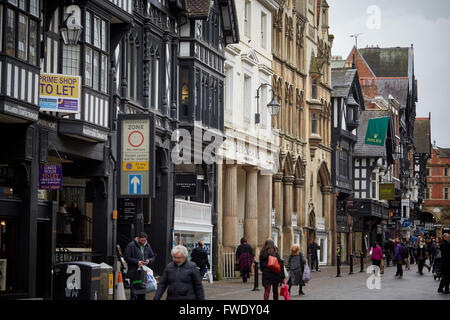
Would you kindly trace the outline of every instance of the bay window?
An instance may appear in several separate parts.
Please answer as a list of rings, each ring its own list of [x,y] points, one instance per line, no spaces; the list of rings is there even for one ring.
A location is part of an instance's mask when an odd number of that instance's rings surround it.
[[[80,46],[78,45],[69,45],[63,44],[63,74],[72,75],[76,76],[80,75]]]
[[[108,92],[108,50],[109,50],[107,42],[108,34],[108,22],[93,13],[89,11],[85,11],[85,25],[84,29],[85,35],[85,62],[84,66],[85,70],[84,85],[92,88],[92,89],[106,93]]]
[[[37,66],[38,60],[38,34],[39,30],[38,26],[39,12],[39,4],[38,0],[8,0],[6,12],[5,11],[6,16],[3,17],[3,5],[0,5],[0,42],[4,42],[1,38],[5,36],[5,53],[8,55],[30,63]],[[3,50],[3,43],[0,46],[0,50]],[[4,35],[3,32],[3,27],[5,27]],[[5,19],[5,25],[3,22],[3,18]]]

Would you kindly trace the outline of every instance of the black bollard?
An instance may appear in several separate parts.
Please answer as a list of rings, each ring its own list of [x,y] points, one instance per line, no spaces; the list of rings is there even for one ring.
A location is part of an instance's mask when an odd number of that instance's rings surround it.
[[[337,256],[337,276],[335,277],[341,277],[340,270],[341,262],[341,258],[339,253]]]
[[[350,254],[350,271],[349,273],[350,275],[353,274],[353,254]]]
[[[259,278],[258,280],[259,274],[259,264],[256,260],[254,264],[255,265],[254,270],[254,287],[252,291],[259,291]]]
[[[361,256],[360,261],[361,259],[360,264],[361,262],[361,268],[360,272],[364,272],[364,255],[361,251]]]

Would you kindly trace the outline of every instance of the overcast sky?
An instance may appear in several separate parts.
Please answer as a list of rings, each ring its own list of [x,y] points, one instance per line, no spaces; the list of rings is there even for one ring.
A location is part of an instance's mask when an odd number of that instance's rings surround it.
[[[393,47],[414,45],[415,59],[415,74],[418,81],[418,91],[417,117],[428,117],[428,113],[431,112],[432,125],[432,143],[435,139],[438,146],[450,148],[450,87],[449,83],[450,73],[450,1],[446,0],[356,0],[327,0],[330,6],[329,21],[330,31],[335,37],[332,54],[347,57],[355,43],[354,39],[349,36],[353,34],[362,33],[358,39],[358,48],[364,48],[368,46]]]

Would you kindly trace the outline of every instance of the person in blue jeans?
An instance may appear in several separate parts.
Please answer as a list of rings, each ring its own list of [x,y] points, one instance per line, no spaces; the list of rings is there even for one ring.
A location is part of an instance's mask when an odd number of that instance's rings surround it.
[[[130,300],[145,300],[145,294],[136,294],[135,290],[132,283],[134,279],[139,268],[145,265],[149,265],[154,263],[156,257],[150,245],[147,241],[148,235],[143,232],[131,242],[127,246],[124,254],[124,258],[128,265],[128,270],[127,275],[131,281]]]

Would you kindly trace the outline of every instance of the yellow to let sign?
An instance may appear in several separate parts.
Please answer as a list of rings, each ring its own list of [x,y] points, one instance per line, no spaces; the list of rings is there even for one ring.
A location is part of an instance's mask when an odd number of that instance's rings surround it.
[[[79,98],[80,78],[75,76],[69,76],[53,74],[40,74],[40,95],[43,96],[59,97],[70,98],[74,99]]]
[[[123,171],[131,172],[136,171],[148,171],[149,169],[149,162],[147,161],[145,162],[124,162],[123,165]]]

